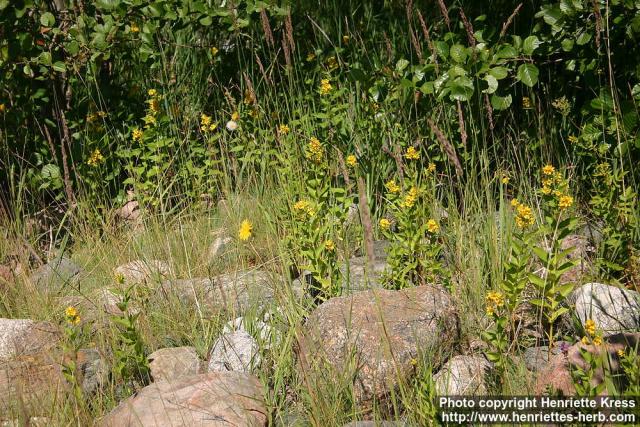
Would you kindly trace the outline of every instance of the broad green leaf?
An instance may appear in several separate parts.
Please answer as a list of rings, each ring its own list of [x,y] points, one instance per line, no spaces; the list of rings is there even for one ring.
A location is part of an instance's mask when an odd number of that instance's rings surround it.
[[[405,59],[401,59],[397,61],[395,68],[397,72],[401,72],[409,65],[409,61]]]
[[[496,54],[496,58],[502,58],[506,59],[515,57],[517,56],[517,52],[515,48],[511,45],[505,45],[500,48]]]
[[[591,39],[591,35],[590,33],[585,31],[586,32],[583,32],[577,37],[576,42],[579,46],[587,44]]]
[[[496,91],[498,87],[498,83],[497,79],[493,76],[489,74],[487,74],[484,78],[488,85],[487,89],[483,90],[483,93],[492,94]]]
[[[63,61],[56,61],[52,66],[53,69],[57,72],[58,72],[62,73],[66,71],[66,67]]]
[[[567,52],[571,51],[573,49],[574,45],[574,41],[575,40],[571,39],[566,38],[568,39],[563,39],[561,43],[562,49]]]
[[[532,88],[537,82],[539,73],[538,69],[535,65],[531,64],[523,64],[518,67],[517,74],[517,78],[524,84]]]
[[[466,61],[467,57],[467,51],[465,47],[459,44],[456,44],[451,47],[449,52],[451,57],[455,62],[459,63],[463,63]]]
[[[527,55],[532,55],[535,50],[540,46],[541,42],[538,38],[537,36],[533,35],[528,37],[524,40],[523,47],[523,52]]]
[[[490,69],[488,73],[494,77],[498,80],[500,80],[506,78],[508,74],[508,69],[504,67],[498,66],[500,67],[494,67]]]
[[[496,110],[502,110],[506,109],[510,107],[512,103],[512,97],[510,94],[504,97],[493,94],[491,97],[491,103],[492,107]]]
[[[53,27],[55,24],[55,19],[54,15],[49,12],[45,12],[45,13],[41,15],[40,20],[41,25],[45,27]]]

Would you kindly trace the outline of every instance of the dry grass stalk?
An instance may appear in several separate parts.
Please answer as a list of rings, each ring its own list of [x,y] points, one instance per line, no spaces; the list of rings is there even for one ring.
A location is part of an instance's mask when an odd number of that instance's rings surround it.
[[[463,23],[464,27],[466,31],[467,36],[469,45],[473,47],[475,47],[476,46],[476,42],[474,34],[474,30],[472,25],[468,19],[462,8],[461,7],[459,13]]]
[[[493,131],[494,129],[493,111],[489,98],[488,94],[484,94],[485,108],[486,106],[487,112],[487,116],[490,130]]]
[[[466,148],[468,135],[467,135],[465,123],[464,118],[463,108],[461,102],[457,100],[457,105],[458,117],[459,127],[461,138],[462,143]]]
[[[596,0],[592,0],[593,7],[595,19],[596,31],[596,36],[595,41],[597,49],[600,49],[601,45],[601,33],[603,29],[602,26],[602,17],[599,6],[598,2]]]
[[[439,73],[439,67],[437,53],[434,45],[431,39],[429,30],[421,13],[418,9],[417,12],[418,18],[420,22],[423,34],[427,42],[427,45],[430,51],[432,57],[432,61],[434,62],[436,73]]]
[[[293,34],[293,30],[292,21],[290,13],[286,16],[285,21],[285,31],[291,52],[295,52],[295,44]]]
[[[275,45],[272,31],[267,14],[265,9],[263,8],[260,12],[261,22],[263,31],[265,35],[265,39],[267,43],[271,48]]]
[[[501,38],[505,35],[507,30],[521,9],[524,3],[520,3],[515,9],[504,24],[503,25],[500,34],[500,38]]]
[[[448,14],[448,9],[444,2],[444,0],[438,0],[438,4],[441,12],[446,24],[449,29],[451,28],[450,24],[450,20]]]
[[[443,132],[439,129],[435,123],[431,118],[428,118],[427,121],[432,131],[441,145],[450,162],[453,164],[456,171],[456,175],[460,180],[463,175],[463,170],[459,159],[452,144],[448,140]]]

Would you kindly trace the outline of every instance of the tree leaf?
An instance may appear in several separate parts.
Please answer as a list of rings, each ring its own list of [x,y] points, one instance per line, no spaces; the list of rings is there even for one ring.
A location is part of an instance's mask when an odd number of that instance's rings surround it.
[[[542,43],[538,38],[537,36],[533,35],[531,35],[524,40],[523,47],[523,52],[527,55],[532,55],[532,54]]]
[[[538,80],[539,70],[535,65],[531,64],[523,64],[518,67],[517,74],[517,78],[523,83],[527,86],[532,87],[536,84]]]
[[[492,107],[496,110],[502,110],[506,109],[510,107],[512,103],[512,97],[510,94],[504,97],[493,94],[491,97],[491,103]]]

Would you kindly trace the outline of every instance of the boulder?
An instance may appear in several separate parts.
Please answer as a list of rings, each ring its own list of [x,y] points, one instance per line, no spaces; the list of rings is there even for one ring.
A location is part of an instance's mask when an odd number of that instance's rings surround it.
[[[91,395],[103,387],[107,383],[109,376],[109,369],[105,360],[98,350],[89,348],[81,349],[77,352],[75,361],[76,367],[76,374],[79,380],[82,391],[86,395]]]
[[[70,259],[65,257],[59,257],[50,261],[36,270],[29,278],[29,282],[39,290],[45,292],[59,292],[66,286],[76,286],[82,272],[82,268]]]
[[[596,327],[606,336],[622,332],[632,332],[640,329],[640,293],[633,291],[598,283],[588,283],[574,290],[568,299],[575,303],[575,312],[582,324],[591,319],[596,323]]]
[[[236,371],[249,372],[260,364],[259,346],[253,337],[243,330],[239,330],[234,332],[224,334],[217,339],[212,348],[208,363],[208,371],[213,372]]]
[[[212,243],[209,247],[207,253],[207,261],[211,264],[223,255],[227,249],[228,245],[234,240],[228,236],[218,236]]]
[[[4,360],[8,360],[23,355],[28,355],[48,350],[59,342],[60,337],[58,329],[53,324],[46,322],[40,322],[28,319],[6,319],[0,318],[0,363]]]
[[[227,309],[236,313],[242,313],[252,307],[259,307],[270,302],[273,298],[272,278],[267,272],[256,270],[251,270],[219,275],[212,278],[202,278],[171,280],[162,283],[162,295],[176,297],[185,304],[197,304],[201,307],[220,310]]]
[[[623,373],[620,363],[619,351],[627,352],[631,349],[637,349],[640,342],[640,333],[619,333],[606,338],[604,343],[598,346],[590,344],[585,345],[579,342],[571,346],[566,347],[562,353],[553,356],[546,367],[538,372],[535,388],[536,394],[540,395],[548,392],[553,394],[558,393],[567,396],[574,396],[576,391],[571,373],[578,369],[585,371],[589,369],[589,365],[585,360],[582,352],[589,353],[594,358],[600,358],[608,364],[607,369],[609,378]],[[605,371],[601,365],[592,375],[591,384],[594,388],[603,383],[605,378]]]
[[[166,380],[167,381],[173,381],[179,378],[196,374],[200,371],[200,361],[196,350],[192,347],[184,346],[186,347],[164,348],[157,350],[148,356],[151,375],[154,381]]]
[[[529,371],[536,372],[544,368],[549,363],[550,359],[554,355],[560,354],[564,348],[568,347],[570,344],[565,341],[556,341],[550,353],[548,346],[539,346],[526,348],[523,354],[524,364]]]
[[[451,358],[434,376],[436,394],[444,396],[482,396],[487,394],[487,390],[486,377],[492,365],[486,360],[484,356],[476,355],[461,355]]]
[[[375,399],[383,399],[396,386],[400,376],[407,376],[413,373],[413,361],[424,352],[432,353],[432,364],[437,367],[452,351],[459,338],[459,326],[453,299],[443,288],[436,286],[422,286],[397,291],[380,289],[358,292],[349,296],[333,298],[318,306],[307,319],[299,343],[299,368],[303,377],[316,370],[321,371],[316,377],[321,381],[332,378],[353,378],[353,386],[356,400],[365,407]]]
[[[170,267],[166,262],[157,260],[135,260],[128,263],[120,265],[114,269],[114,276],[120,279],[126,284],[144,284],[165,279],[172,275],[172,271]]]
[[[571,249],[567,257],[569,261],[573,261],[577,264],[561,275],[559,281],[563,284],[573,283],[577,284],[582,283],[589,277],[594,275],[596,271],[592,261],[596,249],[591,245],[587,237],[575,234],[572,234],[565,237],[562,241],[560,246],[561,250],[566,250]],[[544,266],[540,266],[536,273],[542,278],[546,277],[547,271]],[[547,244],[543,242],[542,245],[546,246]]]
[[[140,392],[124,401],[97,424],[106,427],[117,426],[121,427],[138,426],[158,426],[169,427],[176,426],[221,427],[236,426],[257,427],[266,426],[268,417],[263,397],[262,384],[253,376],[238,372],[214,372],[179,378],[171,382],[165,381],[156,382],[144,388]]]

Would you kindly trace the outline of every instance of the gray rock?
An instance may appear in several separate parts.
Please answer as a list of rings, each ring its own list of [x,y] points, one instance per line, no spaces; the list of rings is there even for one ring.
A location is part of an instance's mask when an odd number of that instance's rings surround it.
[[[98,422],[98,426],[109,427],[116,426],[120,427],[147,426],[180,427],[186,426],[211,427],[243,426],[248,427],[262,427],[267,425],[268,414],[264,401],[262,385],[254,376],[238,372],[228,372],[222,373],[214,372],[179,378],[174,381],[160,381],[143,388],[140,392],[124,401],[110,413]]]
[[[592,319],[596,324],[597,328],[602,331],[604,336],[611,335],[622,332],[632,332],[640,329],[640,296],[638,292],[598,283],[588,283],[574,290],[570,297],[570,301],[574,301],[576,314],[583,326],[587,319]]]
[[[86,395],[91,395],[103,387],[108,382],[109,370],[105,360],[96,349],[80,349],[76,356],[77,374],[81,380],[80,383],[82,391]]]
[[[251,307],[261,307],[270,302],[273,298],[272,278],[268,273],[258,270],[251,270],[220,275],[212,278],[200,278],[165,281],[162,285],[163,294],[167,296],[175,296],[185,304],[195,304],[208,309],[227,309],[237,313],[242,313]]]
[[[483,356],[473,355],[467,356],[461,355],[451,358],[434,376],[435,387],[437,395],[457,396],[482,396],[487,394],[486,376],[492,365]]]
[[[439,286],[420,286],[397,291],[377,289],[359,292],[349,296],[329,299],[314,310],[305,323],[300,340],[300,355],[298,367],[302,376],[317,370],[322,381],[335,381],[331,378],[353,378],[354,396],[359,405],[368,406],[376,399],[385,399],[401,378],[410,376],[414,371],[412,362],[423,352],[432,352],[432,364],[437,365],[452,352],[459,338],[459,327],[453,298]]]
[[[29,281],[38,289],[47,292],[57,292],[61,290],[66,286],[75,286],[78,282],[83,269],[67,257],[61,257],[52,260],[39,268],[30,276]]]
[[[241,330],[221,335],[213,345],[208,364],[208,372],[214,372],[237,371],[244,372],[249,372],[260,364],[259,348],[257,343],[254,338],[245,331]]]
[[[170,267],[166,262],[157,260],[136,260],[119,266],[114,269],[114,276],[126,284],[146,284],[166,279],[172,275],[172,271]]]
[[[383,281],[382,276],[388,265],[385,259],[376,258],[371,265],[367,265],[367,257],[356,257],[350,259],[347,264],[341,268],[343,280],[343,292],[348,294],[355,291],[359,291],[369,289],[383,288]]]
[[[58,329],[52,324],[48,322],[39,322],[28,319],[8,319],[0,318],[0,362],[23,355],[27,355],[43,351],[56,345],[59,341],[60,337]]]
[[[152,377],[154,381],[166,380],[167,381],[172,381],[176,379],[198,373],[200,368],[200,361],[197,353],[194,347],[184,346],[186,347],[165,348],[157,350],[150,355],[148,357]]]
[[[227,246],[234,240],[228,236],[221,236],[216,238],[209,248],[207,253],[207,257],[208,263],[212,263],[222,255],[223,255],[226,250]]]
[[[554,342],[554,346],[550,354],[548,346],[539,346],[526,348],[522,354],[522,358],[527,369],[532,372],[537,372],[545,367],[553,356],[561,353],[563,346],[568,347],[570,344],[564,341]]]

